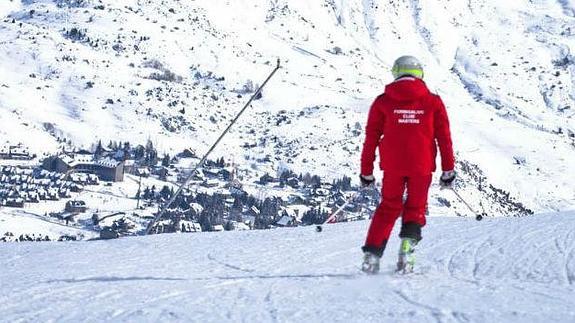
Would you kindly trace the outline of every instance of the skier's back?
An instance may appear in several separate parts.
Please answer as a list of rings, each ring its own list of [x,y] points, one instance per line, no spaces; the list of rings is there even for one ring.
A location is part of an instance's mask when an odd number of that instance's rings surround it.
[[[423,81],[423,70],[418,60],[410,56],[403,56],[396,60],[392,71],[395,81],[386,86],[385,93],[377,98],[370,109],[361,160],[361,181],[365,186],[374,182],[373,172],[376,148],[380,150],[380,166],[384,173],[381,203],[374,215],[363,250],[365,254],[363,270],[369,273],[376,273],[379,269],[379,260],[382,255],[396,220],[402,214],[402,226],[400,235],[402,239],[398,264],[398,270],[411,270],[413,266],[413,248],[421,238],[421,228],[426,224],[425,213],[429,187],[431,183],[432,173],[436,169],[435,160],[438,144],[441,154],[443,173],[441,179],[442,185],[450,185],[455,177],[453,152],[447,112],[440,97],[430,92]],[[407,199],[403,201],[404,191],[407,191]]]

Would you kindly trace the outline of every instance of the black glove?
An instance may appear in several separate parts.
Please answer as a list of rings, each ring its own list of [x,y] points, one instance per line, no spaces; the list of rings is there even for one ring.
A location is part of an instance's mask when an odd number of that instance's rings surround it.
[[[371,185],[375,182],[375,177],[372,175],[360,175],[361,186],[363,187],[367,187]]]
[[[452,170],[453,171],[444,171],[441,176],[440,179],[440,186],[443,188],[451,188],[454,181],[456,177],[456,172]]]

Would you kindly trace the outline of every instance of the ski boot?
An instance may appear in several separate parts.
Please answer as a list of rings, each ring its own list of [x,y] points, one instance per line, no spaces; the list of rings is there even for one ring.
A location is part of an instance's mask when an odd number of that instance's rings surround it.
[[[373,253],[369,252],[365,251],[367,252],[364,252],[364,262],[363,260],[361,271],[367,274],[376,274],[379,272],[380,262],[380,257],[377,255]]]
[[[417,240],[409,238],[402,238],[399,252],[396,272],[403,274],[412,273],[414,268],[415,260],[414,249],[417,243]]]

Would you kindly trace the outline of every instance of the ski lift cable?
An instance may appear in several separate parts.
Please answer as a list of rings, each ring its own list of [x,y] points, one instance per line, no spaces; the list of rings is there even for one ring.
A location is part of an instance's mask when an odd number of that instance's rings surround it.
[[[144,235],[148,235],[152,230],[156,222],[164,215],[166,211],[175,201],[182,192],[188,185],[192,179],[196,171],[203,165],[207,158],[217,146],[223,138],[237,121],[243,113],[258,96],[269,81],[281,67],[279,57],[276,66],[267,78],[252,96],[216,141],[193,169],[190,174],[173,195],[161,208],[159,212],[149,224]]]

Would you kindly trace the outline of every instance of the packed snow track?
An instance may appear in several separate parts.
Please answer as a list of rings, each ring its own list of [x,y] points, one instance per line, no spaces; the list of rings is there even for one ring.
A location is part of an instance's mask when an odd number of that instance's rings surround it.
[[[327,225],[321,234],[310,227],[261,231],[161,235],[106,241],[61,243],[24,243],[0,245],[0,322],[43,321],[73,322],[78,321],[121,321],[144,322],[173,321],[220,322],[317,322],[321,321],[364,322],[575,322],[575,212],[539,215],[525,218],[489,218],[480,223],[468,218],[431,218],[417,251],[418,261],[416,273],[404,277],[393,273],[398,240],[395,236],[382,260],[383,272],[375,276],[365,276],[357,272],[362,258],[360,250],[368,222]]]

